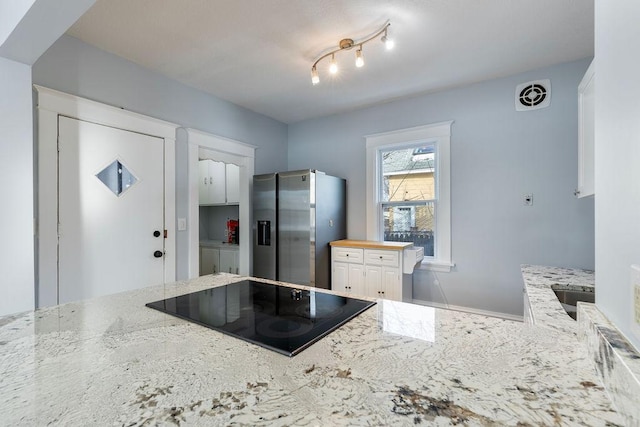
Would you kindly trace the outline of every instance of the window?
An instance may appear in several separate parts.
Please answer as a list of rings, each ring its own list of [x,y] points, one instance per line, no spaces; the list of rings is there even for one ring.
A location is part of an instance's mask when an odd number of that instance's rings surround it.
[[[417,246],[422,246],[426,252],[423,267],[440,271],[449,271],[453,265],[451,261],[450,224],[450,134],[451,122],[447,122],[373,135],[366,136],[367,152],[367,239],[375,240],[413,242]]]

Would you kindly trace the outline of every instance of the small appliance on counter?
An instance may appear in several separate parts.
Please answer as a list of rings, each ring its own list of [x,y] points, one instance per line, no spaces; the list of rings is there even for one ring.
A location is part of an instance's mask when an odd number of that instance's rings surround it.
[[[232,219],[227,219],[226,226],[226,237],[227,235],[226,243],[230,243],[237,244],[239,243],[239,221]]]

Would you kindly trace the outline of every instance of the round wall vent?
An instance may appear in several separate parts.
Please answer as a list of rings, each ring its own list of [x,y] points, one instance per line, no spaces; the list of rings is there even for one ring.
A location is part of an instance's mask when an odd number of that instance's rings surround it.
[[[516,97],[515,102],[517,111],[527,111],[544,108],[550,106],[550,80],[541,80],[524,83],[517,86],[515,95]]]

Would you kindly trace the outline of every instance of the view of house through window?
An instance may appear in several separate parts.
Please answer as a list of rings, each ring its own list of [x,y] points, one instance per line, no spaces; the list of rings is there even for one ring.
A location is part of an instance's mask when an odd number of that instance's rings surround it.
[[[382,179],[380,201],[385,241],[413,242],[417,246],[424,247],[424,255],[434,257],[434,239],[436,203],[435,145],[431,143],[412,146],[408,148],[396,149],[384,149],[380,150],[381,171],[380,175]]]

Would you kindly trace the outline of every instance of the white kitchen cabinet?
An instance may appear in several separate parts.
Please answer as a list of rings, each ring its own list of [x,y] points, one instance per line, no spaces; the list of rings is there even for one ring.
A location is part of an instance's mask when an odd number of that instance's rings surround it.
[[[595,194],[594,177],[594,163],[595,159],[594,148],[595,126],[594,128],[595,116],[595,91],[594,82],[595,78],[594,60],[586,72],[578,88],[579,125],[578,140],[578,187],[576,191],[577,197],[587,197]]]
[[[226,164],[226,204],[238,204],[240,199],[240,187],[239,183],[240,177],[240,170],[239,166],[232,164]]]
[[[342,292],[355,294],[353,296],[365,295],[366,291],[364,285],[364,268],[362,264],[353,264],[346,262],[334,262],[332,270],[332,289]]]
[[[375,298],[381,298],[399,301],[406,299],[410,300],[412,296],[412,275],[403,273],[403,251],[412,249],[412,244],[408,243],[388,244],[377,242],[359,242],[363,247],[349,247],[344,245],[346,241],[331,242],[332,264],[332,289],[353,294],[354,297],[363,296]],[[366,247],[376,247],[370,250]]]
[[[221,162],[217,162],[209,159],[199,161],[200,182],[199,180],[199,205],[226,204],[226,171],[225,164]]]
[[[366,286],[366,295],[373,298],[380,298],[401,301],[401,285],[400,272],[399,268],[384,267],[382,266],[367,265],[365,270]]]
[[[215,248],[205,247],[200,247],[200,275],[216,274],[216,273],[220,272],[220,250]]]
[[[239,254],[238,250],[234,250],[220,249],[219,253],[220,259],[220,271],[223,272],[237,274],[239,273]]]

